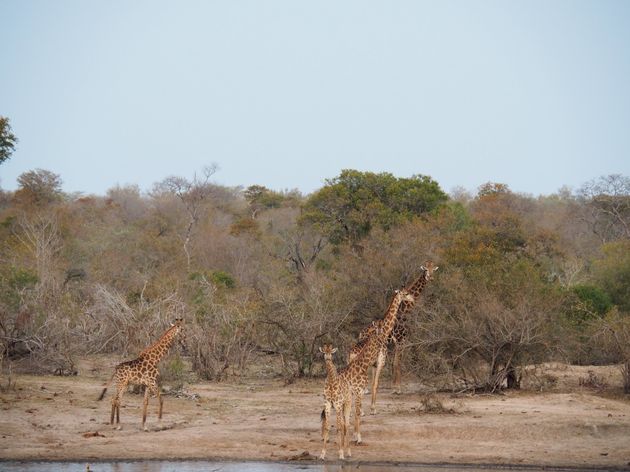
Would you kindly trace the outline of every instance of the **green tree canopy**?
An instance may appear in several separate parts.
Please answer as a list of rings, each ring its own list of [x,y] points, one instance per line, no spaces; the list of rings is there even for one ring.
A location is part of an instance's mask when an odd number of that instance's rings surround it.
[[[257,213],[261,210],[280,207],[285,197],[280,193],[271,190],[261,185],[252,185],[245,190],[243,194],[250,207],[252,218],[255,218]]]
[[[9,159],[15,148],[15,144],[16,144],[18,140],[12,131],[8,118],[0,116],[0,164]]]
[[[398,178],[389,173],[376,173],[353,170],[343,170],[339,176],[326,181],[326,185],[309,197],[305,205],[301,221],[314,224],[335,244],[347,241],[355,243],[368,234],[373,227],[380,227],[386,230],[411,217],[428,213],[447,201],[448,197],[429,176],[415,175],[410,178]]]
[[[602,246],[603,256],[594,262],[594,277],[599,286],[601,286],[611,298],[613,303],[619,307],[623,312],[630,313],[630,240],[626,239],[606,244]]]

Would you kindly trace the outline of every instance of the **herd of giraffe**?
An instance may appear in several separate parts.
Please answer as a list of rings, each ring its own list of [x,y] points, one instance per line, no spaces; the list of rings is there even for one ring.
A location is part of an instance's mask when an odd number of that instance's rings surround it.
[[[333,407],[336,413],[336,423],[339,452],[339,458],[344,460],[344,451],[350,458],[349,433],[350,419],[353,401],[355,406],[354,427],[355,438],[357,445],[361,443],[360,425],[362,412],[362,395],[368,383],[368,367],[375,365],[372,384],[371,413],[375,413],[376,395],[380,373],[385,363],[389,342],[394,345],[393,382],[395,391],[400,392],[400,368],[401,350],[407,334],[406,316],[411,311],[424,288],[438,267],[429,261],[422,267],[420,276],[405,288],[396,291],[383,318],[373,322],[359,334],[359,341],[351,348],[347,366],[338,372],[331,356],[338,350],[330,345],[324,345],[320,349],[324,356],[327,374],[324,392],[324,407],[321,414],[323,447],[320,458],[325,458],[330,426],[330,417]],[[142,427],[146,432],[146,422],[148,402],[151,395],[157,396],[159,405],[158,418],[162,418],[163,401],[158,383],[159,375],[158,364],[167,353],[183,329],[183,319],[177,319],[159,340],[142,351],[136,359],[121,363],[116,366],[113,374],[102,390],[99,400],[103,399],[110,384],[115,378],[116,384],[116,392],[111,401],[110,423],[120,429],[120,406],[123,394],[129,384],[145,386],[143,406]]]
[[[359,334],[359,342],[351,348],[348,365],[338,372],[331,358],[337,349],[325,344],[320,350],[324,354],[327,376],[324,392],[324,407],[321,415],[323,447],[320,458],[325,459],[330,423],[329,419],[332,408],[336,410],[336,422],[339,458],[344,460],[345,454],[351,456],[349,444],[349,430],[352,402],[355,402],[354,430],[356,443],[361,444],[360,424],[362,412],[362,394],[368,382],[367,372],[370,366],[377,364],[373,375],[371,405],[372,415],[376,412],[375,405],[380,373],[385,362],[389,342],[394,343],[394,379],[395,391],[400,391],[400,354],[407,333],[406,316],[412,309],[424,288],[438,267],[429,261],[422,268],[420,276],[404,289],[396,291],[383,318],[372,323]]]

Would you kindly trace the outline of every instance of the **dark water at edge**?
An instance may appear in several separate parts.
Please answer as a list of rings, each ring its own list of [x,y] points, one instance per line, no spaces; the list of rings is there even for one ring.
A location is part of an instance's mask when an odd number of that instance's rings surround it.
[[[320,472],[406,472],[414,471],[427,472],[488,472],[527,471],[540,472],[544,470],[551,471],[602,471],[608,469],[600,468],[582,469],[574,468],[550,467],[542,468],[522,466],[505,467],[491,466],[412,465],[408,464],[362,464],[358,462],[336,463],[315,463],[235,462],[185,461],[176,461],[146,460],[138,461],[91,462],[87,461],[73,462],[0,461],[0,472],[84,472],[88,471],[93,472],[297,472],[301,471]]]

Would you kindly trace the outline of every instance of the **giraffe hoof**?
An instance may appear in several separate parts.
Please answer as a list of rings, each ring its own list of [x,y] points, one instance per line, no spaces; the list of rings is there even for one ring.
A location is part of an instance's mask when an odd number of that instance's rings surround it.
[[[121,429],[122,431],[122,426],[118,426],[116,427],[115,428],[115,429],[120,431]]]
[[[319,459],[321,460],[325,460],[325,453],[321,453],[323,454],[320,454]]]

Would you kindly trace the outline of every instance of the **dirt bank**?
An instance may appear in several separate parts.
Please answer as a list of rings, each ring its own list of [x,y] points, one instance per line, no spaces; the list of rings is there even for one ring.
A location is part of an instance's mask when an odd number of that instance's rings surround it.
[[[279,380],[251,379],[220,384],[196,383],[187,388],[196,398],[165,397],[164,420],[157,422],[155,399],[150,403],[149,432],[140,431],[142,396],[127,394],[123,400],[125,407],[121,409],[122,431],[113,430],[108,426],[111,391],[102,402],[96,401],[102,384],[112,372],[108,366],[85,370],[78,377],[18,376],[16,388],[0,392],[0,459],[169,459],[174,458],[284,460],[307,453],[317,457],[321,449],[319,415],[321,411],[323,380],[298,382],[287,386]],[[556,366],[551,373],[564,382],[553,391],[541,393],[525,391],[503,395],[454,396],[443,394],[438,396],[445,411],[441,413],[424,412],[420,385],[407,384],[405,395],[393,396],[386,379],[380,396],[378,414],[363,417],[363,445],[353,447],[353,460],[436,463],[476,463],[627,467],[630,463],[630,401],[619,394],[580,387],[578,379],[587,377],[589,368]],[[592,368],[601,379],[610,378],[611,386],[617,374],[613,368]],[[332,461],[336,457],[335,432],[333,428],[329,456]]]

